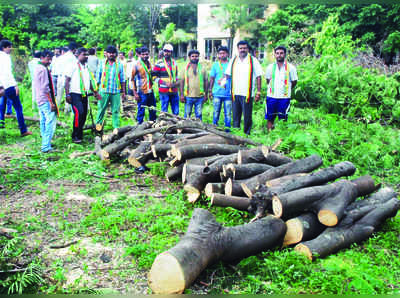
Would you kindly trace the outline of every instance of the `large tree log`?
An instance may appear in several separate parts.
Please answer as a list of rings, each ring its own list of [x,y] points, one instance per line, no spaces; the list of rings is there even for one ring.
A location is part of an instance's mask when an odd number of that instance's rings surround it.
[[[199,137],[194,138],[179,140],[174,146],[175,148],[188,145],[205,144],[221,144],[234,145],[238,145],[242,144],[234,140],[225,138],[214,134],[210,134],[206,132],[207,134],[208,135],[203,135]]]
[[[193,165],[189,164],[185,164],[183,168],[182,175],[182,181],[185,181],[184,189],[187,193],[188,198],[189,202],[194,203],[200,196],[201,192],[204,188],[207,183],[206,177],[202,172],[204,166]]]
[[[213,144],[197,144],[195,145],[188,145],[176,148],[176,152],[172,152],[177,159],[181,161],[184,160],[195,157],[212,156],[217,154],[226,155],[230,154],[235,153],[243,147],[235,145]]]
[[[169,168],[166,172],[166,178],[168,182],[170,182],[182,179],[182,173],[184,165],[185,164],[181,164],[175,167]]]
[[[240,180],[249,178],[262,173],[274,167],[266,164],[258,163],[234,164],[232,163],[227,165],[223,167],[223,174],[226,178],[226,179],[230,178],[234,180]],[[241,152],[246,152],[244,151],[238,151]]]
[[[246,183],[241,184],[243,190],[250,199],[251,197],[256,191],[259,186],[266,183],[266,181],[274,179],[280,177],[292,174],[299,173],[305,173],[310,172],[322,165],[322,160],[320,156],[316,155],[312,155],[303,159],[288,163],[282,165],[271,169],[266,171],[247,180],[246,179]]]
[[[244,258],[273,248],[281,244],[282,239],[286,231],[286,226],[282,220],[270,216],[254,222],[234,227],[224,227],[216,221],[214,216],[206,210],[202,209],[194,209],[192,217],[187,232],[182,238],[177,245],[165,252],[157,256],[148,275],[148,280],[149,286],[155,294],[165,294],[182,293],[198,276],[207,266],[219,260],[226,262],[230,262],[237,261]]]
[[[248,211],[248,209],[250,205],[250,199],[246,197],[229,196],[222,194],[218,193],[214,193],[210,195],[211,199],[211,205],[223,207],[231,207],[238,210],[244,211]]]
[[[358,197],[374,191],[375,189],[374,181],[368,176],[364,176],[360,178],[350,181],[346,180],[342,180],[326,185],[303,188],[289,192],[274,196],[272,200],[272,207],[274,214],[278,217],[289,218],[301,214],[303,211],[310,210],[317,214],[320,222],[326,225],[336,225],[338,221],[342,218],[346,207]]]
[[[282,246],[286,246],[298,243],[302,241],[306,241],[314,238],[321,234],[326,227],[318,221],[318,216],[311,212],[306,213],[301,215],[295,218],[291,219],[286,222],[287,229]]]
[[[259,147],[250,149],[249,151],[238,151],[238,164],[255,163],[261,163],[268,164],[275,167],[288,163],[292,162],[292,159],[290,158],[275,152],[272,152],[269,147],[265,146],[261,146]]]
[[[312,260],[318,257],[324,257],[329,255],[349,246],[354,243],[358,243],[370,237],[385,220],[396,215],[400,207],[400,201],[396,198],[392,198],[384,203],[373,206],[365,206],[361,208],[365,210],[364,214],[357,212],[357,216],[352,219],[345,218],[338,226],[327,229],[315,239],[298,244],[295,248],[295,250],[303,254]],[[357,219],[362,215],[361,219]]]
[[[151,145],[151,150],[154,158],[164,158],[166,157],[166,153],[169,149],[170,151],[172,145],[168,143],[157,143],[153,145]]]
[[[223,170],[223,166],[230,163],[235,163],[237,160],[237,153],[232,153],[234,154],[227,155],[217,160],[210,165],[207,165],[203,170],[203,174],[207,176],[207,181],[212,182],[217,182],[221,181],[220,174]]]

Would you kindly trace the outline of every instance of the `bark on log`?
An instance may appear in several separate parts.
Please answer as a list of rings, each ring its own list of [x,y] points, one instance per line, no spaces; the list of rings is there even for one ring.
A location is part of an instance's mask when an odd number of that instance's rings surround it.
[[[157,143],[153,145],[151,145],[151,150],[154,158],[158,158],[157,157],[161,158],[165,158],[166,156],[166,152],[171,149],[171,144],[167,143]]]
[[[182,140],[180,140],[173,146],[179,147],[188,145],[205,144],[219,144],[236,145],[240,145],[240,143],[233,141],[235,140],[228,139],[223,137],[208,133],[207,135],[203,135],[199,137],[191,138],[186,138]]]
[[[292,162],[292,159],[283,155],[279,154],[280,153],[271,152],[270,148],[266,146],[262,146],[250,149],[249,151],[244,152],[242,151],[238,152],[238,164],[255,163],[261,163],[268,164],[275,167],[288,163]]]
[[[169,182],[178,180],[182,179],[182,173],[184,165],[185,164],[181,164],[176,167],[169,168],[166,172],[166,178]]]
[[[131,154],[133,154],[133,153],[135,149],[134,147],[128,146],[129,147],[125,147],[119,154],[119,157],[123,160],[124,160],[128,159]]]
[[[140,167],[145,165],[152,155],[151,146],[151,142],[142,141],[138,147],[131,153],[128,159],[129,164],[135,167]]]
[[[298,244],[295,248],[295,250],[305,255],[311,260],[315,259],[317,257],[324,257],[329,255],[349,246],[354,243],[358,243],[370,237],[385,220],[396,215],[398,210],[400,209],[400,201],[395,197],[384,203],[373,206],[370,207],[366,206],[362,207],[370,210],[360,219],[354,222],[351,220],[344,219],[343,224],[341,223],[336,227],[328,228],[315,239]]]
[[[235,163],[237,160],[237,153],[227,155],[217,160],[210,165],[207,165],[203,170],[203,174],[207,176],[207,181],[210,182],[217,182],[221,181],[220,172],[224,171],[223,170],[223,165],[225,165],[231,163]]]
[[[306,241],[315,238],[324,231],[324,229],[327,227],[319,222],[317,215],[311,212],[306,213],[301,215],[295,218],[291,219],[286,222],[287,230],[285,237],[284,236],[283,246],[286,246],[296,244],[302,241]]]
[[[224,194],[225,190],[225,183],[207,183],[205,187],[205,193],[207,197],[211,197],[211,195],[216,193],[220,194]]]
[[[194,203],[200,196],[201,192],[204,188],[207,183],[206,178],[206,176],[202,174],[202,170],[204,166],[193,165],[189,164],[185,164],[182,173],[182,178],[184,174],[185,175],[185,179],[181,179],[186,181],[186,184],[184,185],[184,189],[187,193],[188,198],[189,202]]]
[[[228,179],[228,180],[225,185],[225,194],[229,196],[245,196],[245,194],[241,186],[241,184],[246,182],[248,180],[236,180]]]
[[[196,157],[212,156],[217,154],[226,155],[230,154],[235,153],[243,147],[235,145],[211,144],[197,144],[195,145],[188,145],[177,148],[175,154],[176,158],[181,161],[191,158]]]
[[[287,175],[298,173],[305,173],[310,172],[322,165],[322,160],[320,156],[316,155],[312,155],[303,159],[288,163],[266,171],[247,180],[246,183],[242,183],[241,185],[244,191],[248,197],[251,197],[256,191],[260,184],[265,184],[269,180],[270,180]]]
[[[266,164],[258,163],[234,164],[232,163],[227,165],[223,167],[223,173],[226,178],[230,178],[234,180],[240,180],[249,178],[262,173],[274,167]],[[242,152],[246,152],[244,151],[239,151]],[[239,155],[238,153],[238,157],[239,159]]]
[[[254,222],[234,227],[224,227],[216,221],[214,216],[206,210],[202,209],[194,209],[187,233],[182,238],[177,245],[165,252],[157,256],[148,275],[148,280],[149,286],[155,294],[165,294],[182,293],[198,276],[207,266],[219,260],[226,262],[233,262],[244,258],[273,248],[280,244],[287,228],[282,220],[270,216]]]
[[[371,192],[375,190],[374,181],[368,176],[364,176],[360,178],[352,181],[342,180],[326,185],[303,188],[286,193],[274,196],[272,200],[272,207],[274,214],[278,217],[289,218],[298,215],[304,211],[310,210],[317,214],[320,222],[326,225],[336,225],[338,221],[342,218],[346,207],[359,196],[364,195],[367,191]]]
[[[229,196],[222,194],[218,193],[214,193],[210,195],[211,199],[211,205],[215,206],[226,207],[231,207],[238,210],[243,211],[248,211],[248,209],[250,205],[250,201],[251,200],[246,197]]]

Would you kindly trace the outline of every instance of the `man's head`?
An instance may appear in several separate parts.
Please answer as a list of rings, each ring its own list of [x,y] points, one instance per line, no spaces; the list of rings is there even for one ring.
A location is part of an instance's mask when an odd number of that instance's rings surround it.
[[[284,46],[279,46],[274,49],[274,55],[276,59],[277,62],[284,62],[286,55],[287,50],[286,49]]]
[[[66,53],[67,51],[68,53],[68,48],[66,47],[62,47],[61,49],[61,53],[62,55]]]
[[[141,51],[141,47],[137,47],[136,49],[135,47],[135,52],[137,57],[140,57]]]
[[[229,49],[225,46],[220,46],[217,51],[218,59],[222,61],[227,61],[227,59],[229,55]]]
[[[107,47],[105,51],[106,58],[110,61],[114,62],[115,61],[118,54],[118,52],[115,46],[111,45],[107,46]]]
[[[132,51],[131,49],[128,53],[128,59],[132,59],[134,55],[133,49]]]
[[[39,58],[40,60],[41,56],[41,52],[37,50],[35,50],[33,56],[35,58]]]
[[[173,46],[170,44],[165,44],[163,48],[163,53],[164,57],[169,59],[170,58],[171,58],[173,50]]]
[[[40,61],[43,65],[47,66],[51,64],[52,59],[54,55],[53,52],[52,52],[48,50],[44,50],[40,52]]]
[[[141,48],[140,52],[140,56],[143,61],[147,62],[149,58],[149,50],[148,48],[144,46],[144,47]]]
[[[119,59],[121,60],[125,60],[125,52],[121,51],[120,53],[119,51]]]
[[[239,51],[239,56],[242,58],[246,57],[249,52],[249,43],[247,41],[243,40],[237,43],[238,53]]]
[[[88,58],[88,56],[89,54],[87,49],[83,47],[77,49],[76,54],[78,60],[81,64],[85,64],[87,62]]]
[[[54,50],[54,55],[57,57],[61,55],[61,48],[60,47],[56,47]]]
[[[8,40],[1,40],[0,43],[0,50],[8,54],[10,54],[12,47],[12,43]]]
[[[96,53],[96,49],[94,48],[90,48],[88,51],[89,55],[95,55]]]
[[[75,54],[76,50],[77,50],[78,46],[75,42],[70,42],[68,46],[68,50]]]
[[[188,55],[190,62],[190,63],[197,64],[198,64],[199,60],[199,53],[200,55],[199,51],[195,50],[190,50],[188,54]]]

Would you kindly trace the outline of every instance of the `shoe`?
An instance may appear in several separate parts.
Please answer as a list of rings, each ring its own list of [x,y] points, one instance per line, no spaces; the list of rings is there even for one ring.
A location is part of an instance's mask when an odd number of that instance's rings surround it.
[[[83,143],[82,142],[82,140],[77,138],[74,138],[72,141],[77,144]]]
[[[13,115],[11,114],[5,114],[5,118],[13,118]]]
[[[42,151],[42,153],[46,153],[45,154],[54,152],[54,149],[51,148],[51,149],[44,151]]]
[[[26,137],[24,136],[32,135],[32,132],[30,131],[28,131],[26,132],[22,134],[21,133],[21,137]]]

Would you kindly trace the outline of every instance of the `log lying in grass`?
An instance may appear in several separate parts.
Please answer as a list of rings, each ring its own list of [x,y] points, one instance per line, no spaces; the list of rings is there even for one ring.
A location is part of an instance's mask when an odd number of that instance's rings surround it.
[[[311,210],[318,215],[319,220],[323,225],[332,226],[336,225],[343,216],[346,207],[358,197],[372,192],[376,189],[374,182],[369,176],[365,176],[351,181],[343,180],[326,185],[303,188],[293,191],[274,196],[272,200],[272,207],[274,214],[278,217],[289,218],[298,215],[307,210]]]
[[[151,150],[154,158],[164,158],[166,157],[166,153],[169,149],[170,151],[172,145],[168,143],[155,143],[157,144],[151,145]]]
[[[395,216],[400,208],[400,201],[396,198],[391,198],[390,200],[380,204],[362,207],[359,211],[363,208],[364,212],[357,212],[357,216],[347,215],[337,227],[328,228],[316,238],[312,240],[303,242],[299,244],[295,247],[295,250],[303,254],[312,260],[318,257],[324,257],[329,255],[349,246],[354,243],[358,243],[369,238],[376,229],[387,219]]]
[[[206,176],[202,174],[202,169],[203,171],[204,166],[193,165],[189,164],[185,164],[183,168],[182,175],[182,180],[185,184],[184,189],[187,193],[188,198],[189,202],[194,203],[200,196],[201,192],[204,188],[207,183]]]
[[[223,207],[231,207],[235,209],[243,211],[247,211],[250,206],[250,199],[246,197],[229,196],[222,194],[218,193],[214,193],[210,195],[211,199],[211,205]]]
[[[244,183],[241,184],[242,187],[247,196],[250,197],[255,193],[260,184],[265,184],[269,180],[270,180],[287,175],[298,173],[305,173],[310,172],[322,165],[322,160],[320,156],[316,155],[312,155],[303,159],[288,163],[282,165],[271,169],[264,172],[249,179]]]
[[[131,153],[128,158],[128,160],[129,164],[135,167],[139,167],[144,166],[147,162],[153,155],[151,149],[151,142],[148,142],[142,141],[138,147],[133,151]]]
[[[207,181],[212,182],[216,182],[220,181],[220,174],[223,170],[223,166],[227,164],[236,162],[237,160],[237,153],[234,153],[229,155],[223,156],[222,157],[211,164],[206,166],[203,170],[203,174],[207,176]]]
[[[202,209],[194,209],[192,217],[187,232],[181,239],[177,245],[167,251],[162,253],[156,257],[148,275],[148,280],[149,286],[155,294],[167,294],[182,293],[185,288],[189,287],[198,276],[207,266],[220,260],[224,262],[230,262],[237,261],[244,258],[273,248],[281,244],[284,235],[286,231],[286,226],[283,221],[277,218],[270,216],[257,221],[239,226],[226,228],[217,222],[212,214],[206,210]]]
[[[286,246],[298,243],[302,241],[306,241],[314,238],[321,234],[326,227],[319,222],[317,215],[311,212],[307,212],[295,218],[291,219],[286,222],[287,230],[285,237],[284,236],[283,246]]]
[[[184,164],[177,165],[179,166],[169,168],[166,172],[166,177],[167,181],[171,182],[174,181],[182,179],[182,174],[183,168],[185,164]]]
[[[245,194],[241,186],[241,184],[246,182],[248,180],[236,180],[228,179],[228,180],[225,185],[225,194],[229,196],[245,196]]]
[[[175,156],[179,161],[184,160],[195,157],[211,156],[219,154],[224,155],[235,153],[243,147],[235,145],[213,144],[197,144],[195,145],[188,145],[176,148]]]
[[[178,141],[175,145],[176,147],[189,145],[204,144],[219,144],[236,145],[240,145],[241,143],[231,139],[229,139],[213,134],[206,133],[206,135],[203,135],[198,137],[192,138],[188,138]]]
[[[230,178],[236,180],[240,180],[249,178],[262,173],[272,168],[273,168],[273,166],[266,164],[258,163],[236,164],[232,163],[223,167],[223,174],[227,179]],[[245,152],[243,151],[238,151],[241,152]]]

